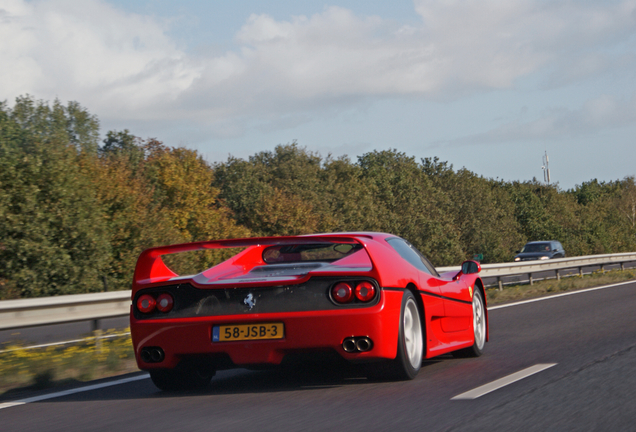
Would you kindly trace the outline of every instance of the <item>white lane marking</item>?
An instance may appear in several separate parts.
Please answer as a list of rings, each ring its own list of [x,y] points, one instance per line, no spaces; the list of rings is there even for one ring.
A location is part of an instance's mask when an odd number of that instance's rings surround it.
[[[552,367],[556,365],[556,363],[549,364],[538,364],[489,383],[451,398],[451,400],[472,400],[494,391],[508,385],[542,371]]]
[[[630,281],[624,282],[603,286],[585,289],[572,291],[548,296],[531,299],[497,306],[487,307],[488,311],[504,308],[516,306],[524,304],[547,300],[548,300],[560,297],[578,294],[592,291],[605,289],[619,286],[628,284],[632,284],[636,283],[635,279]]]
[[[18,406],[34,402],[61,397],[78,393],[94,390],[117,385],[149,378],[149,374],[147,374],[102,383],[73,389],[23,399],[4,403],[0,403],[0,409],[9,408],[9,407]]]

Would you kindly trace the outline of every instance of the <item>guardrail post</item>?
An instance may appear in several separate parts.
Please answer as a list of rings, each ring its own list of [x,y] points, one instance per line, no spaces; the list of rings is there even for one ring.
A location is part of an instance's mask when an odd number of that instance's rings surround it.
[[[559,269],[555,270],[555,272],[557,281],[560,281],[560,276]]]
[[[583,277],[583,267],[579,267],[579,277]]]
[[[625,262],[622,262],[620,263],[621,267],[621,271],[624,271],[625,270],[624,263]]]
[[[530,285],[533,285],[533,280],[532,273],[530,273],[528,274],[529,278],[529,281]]]
[[[501,278],[502,277],[497,277],[498,286],[498,290],[501,291],[503,290],[503,284]]]
[[[602,263],[600,267],[601,273],[603,273],[604,275],[605,269],[605,265],[603,264]]]
[[[102,333],[100,324],[101,324],[100,320],[99,319],[95,319],[91,321],[91,326],[93,335],[95,339],[96,350],[101,353],[102,349],[101,337]]]

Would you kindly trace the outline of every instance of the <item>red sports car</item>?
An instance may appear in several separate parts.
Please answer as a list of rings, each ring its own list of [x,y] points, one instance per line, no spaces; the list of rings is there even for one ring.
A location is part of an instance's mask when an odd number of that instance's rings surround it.
[[[132,289],[131,330],[136,359],[140,369],[149,371],[154,384],[163,390],[206,386],[217,370],[280,364],[286,356],[302,353],[334,352],[352,363],[366,363],[367,370],[390,379],[414,379],[424,359],[451,352],[465,356],[480,356],[488,337],[488,323],[484,285],[479,277],[480,265],[474,261],[464,261],[460,271],[440,275],[426,258],[406,240],[391,234],[363,232],[210,241],[153,248],[143,252],[138,259]],[[218,248],[242,248],[236,255],[198,274],[179,276],[162,261],[161,255]]]

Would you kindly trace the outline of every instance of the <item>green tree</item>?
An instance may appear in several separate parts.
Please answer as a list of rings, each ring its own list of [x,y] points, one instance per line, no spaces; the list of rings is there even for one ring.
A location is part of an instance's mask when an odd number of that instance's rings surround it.
[[[130,141],[136,147],[125,149],[121,148],[116,151],[100,149],[98,157],[85,157],[80,162],[82,168],[90,180],[90,185],[94,191],[107,232],[110,249],[107,277],[108,289],[129,289],[137,258],[144,249],[165,244],[183,242],[183,237],[173,225],[168,214],[162,211],[160,204],[155,201],[155,189],[145,174],[143,158],[131,161],[131,155],[145,155],[142,146],[147,145],[144,141],[132,136]]]
[[[251,231],[235,223],[231,211],[218,201],[219,190],[213,186],[214,172],[196,151],[183,148],[169,148],[154,139],[145,146],[147,157],[144,169],[146,175],[155,191],[154,199],[159,211],[165,215],[172,225],[172,229],[179,233],[182,242],[190,242],[229,238],[248,237]],[[174,257],[170,262],[174,266],[179,266],[181,272],[199,272],[228,257],[232,252],[219,250],[213,250],[200,253],[187,254],[180,257]]]
[[[422,159],[422,170],[447,199],[437,204],[443,207],[446,217],[452,221],[452,225],[459,231],[460,240],[465,259],[478,254],[483,254],[483,262],[499,262],[511,260],[514,252],[524,240],[519,233],[519,227],[514,217],[514,208],[503,182],[485,179],[466,169],[454,171],[452,166],[435,158]]]
[[[78,162],[84,154],[95,152],[96,119],[74,103],[64,107],[57,99],[52,105],[27,97],[18,98],[12,110],[4,102],[0,107],[0,256],[0,279],[4,280],[2,297],[26,297],[102,290],[102,276],[107,267],[109,252],[109,244],[95,195]]]
[[[277,146],[274,152],[259,152],[246,161],[230,157],[227,163],[214,165],[215,185],[220,191],[219,197],[233,212],[238,223],[244,225],[258,235],[292,235],[316,232],[332,225],[329,204],[322,199],[324,195],[322,173],[321,158],[294,144]]]
[[[444,211],[449,205],[447,196],[436,187],[413,158],[395,150],[376,151],[362,155],[357,160],[365,175],[374,186],[376,203],[383,208],[380,230],[404,237],[430,258],[434,265],[449,265],[463,259],[465,254],[462,250],[459,233],[448,218]]]
[[[632,234],[636,231],[636,191],[635,176],[628,176],[620,183],[620,190],[616,204],[616,206],[620,212],[625,218]]]

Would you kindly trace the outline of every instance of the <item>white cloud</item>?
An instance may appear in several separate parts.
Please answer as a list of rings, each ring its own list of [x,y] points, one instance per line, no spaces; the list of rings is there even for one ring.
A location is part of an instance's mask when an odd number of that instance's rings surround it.
[[[485,132],[449,140],[435,142],[432,146],[437,147],[444,145],[454,145],[491,144],[495,143],[506,144],[530,141],[552,141],[579,137],[593,134],[600,130],[616,129],[636,124],[636,93],[629,98],[620,98],[609,95],[604,95],[588,100],[579,109],[570,109],[563,107],[550,108],[543,111],[537,118],[530,120],[524,120],[525,115]]]
[[[108,116],[133,115],[138,118],[159,117],[166,114],[164,106],[175,99],[192,84],[200,69],[167,38],[162,24],[146,17],[124,13],[100,1],[77,1],[67,0],[36,2],[28,2],[17,0],[1,0],[0,5],[0,94],[9,98],[28,93],[43,99],[58,97],[64,100],[76,100]]]
[[[401,26],[380,17],[361,17],[339,7],[327,7],[322,13],[278,21],[267,15],[251,15],[235,38],[238,49],[219,56],[199,57],[184,52],[167,36],[168,24],[151,17],[126,13],[100,0],[56,0],[48,1],[0,0],[0,97],[10,99],[27,92],[43,99],[77,100],[104,118],[165,122],[182,118],[207,125],[219,134],[239,134],[247,124],[270,122],[274,125],[296,124],[296,119],[310,118],[305,113],[341,109],[378,98],[409,97],[449,100],[480,91],[512,88],[517,80],[540,71],[553,76],[548,85],[563,85],[615,68],[633,68],[633,59],[620,47],[631,44],[636,34],[635,1],[593,2],[522,0],[415,1],[415,12],[423,18],[420,26]]]

